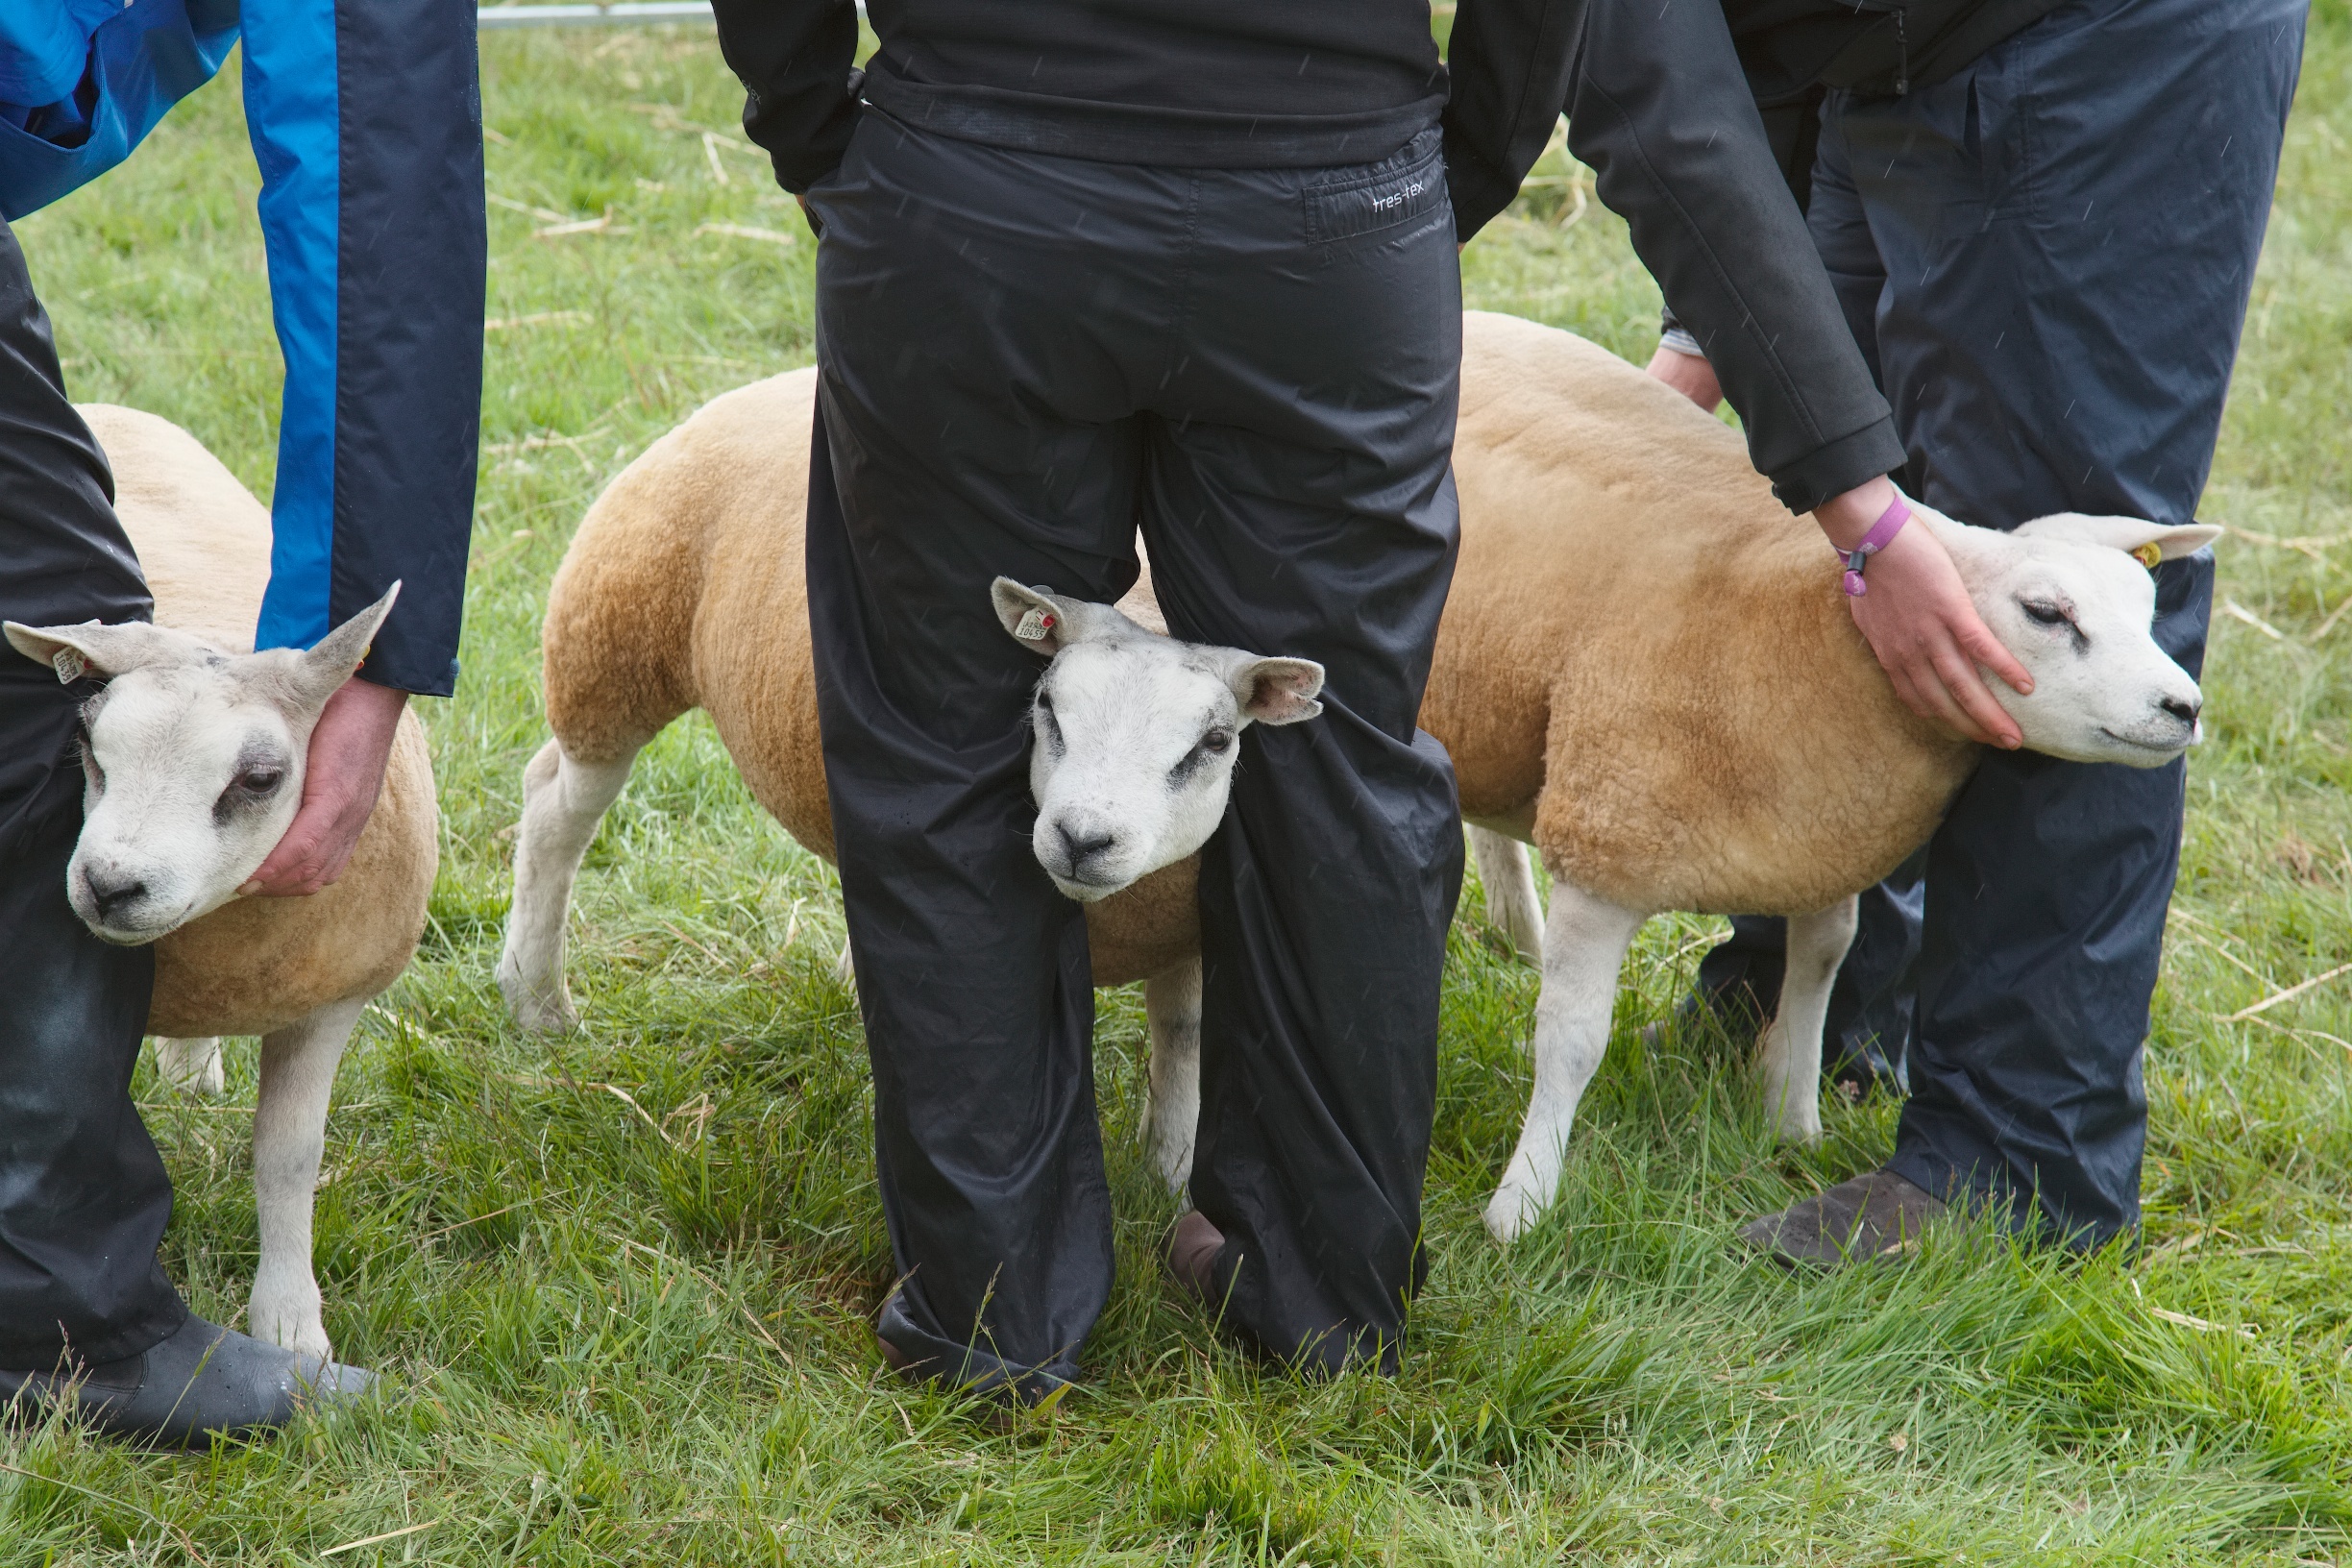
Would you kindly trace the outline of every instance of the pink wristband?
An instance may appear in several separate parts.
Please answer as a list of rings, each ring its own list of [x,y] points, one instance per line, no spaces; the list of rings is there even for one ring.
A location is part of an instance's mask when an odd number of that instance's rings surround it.
[[[1851,551],[1846,553],[1842,586],[1847,597],[1860,597],[1868,593],[1863,572],[1868,558],[1885,548],[1912,516],[1911,509],[1902,496],[1899,493]]]

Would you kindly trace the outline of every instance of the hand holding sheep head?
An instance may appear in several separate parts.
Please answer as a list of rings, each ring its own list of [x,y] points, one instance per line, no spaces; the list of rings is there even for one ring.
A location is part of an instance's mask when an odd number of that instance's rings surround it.
[[[400,591],[398,585],[311,648],[232,655],[187,634],[145,623],[34,627],[7,622],[4,632],[14,649],[69,676],[85,672],[108,683],[82,710],[85,825],[67,870],[68,897],[77,915],[102,939],[127,946],[150,943],[228,902],[279,843],[301,805],[309,737],[327,701],[356,669]]]
[[[2026,748],[2075,761],[2158,768],[2177,758],[2197,737],[2202,696],[2196,682],[2149,635],[2155,609],[2154,563],[2189,555],[2222,533],[2207,525],[2166,526],[2125,517],[2094,517],[2069,513],[2030,521],[2004,535],[1934,518],[1936,531],[1954,557],[1980,617],[2033,677],[2032,693],[2021,696],[1997,679],[1987,684],[2021,728]]]
[[[1075,900],[1097,901],[1200,849],[1224,815],[1242,731],[1251,723],[1287,724],[1319,715],[1324,671],[1314,662],[1182,642],[1148,631],[1111,606],[1073,600],[999,577],[992,587],[992,603],[1006,631],[1049,660],[1034,698],[1030,784],[1039,809],[1032,849],[1059,890]]]

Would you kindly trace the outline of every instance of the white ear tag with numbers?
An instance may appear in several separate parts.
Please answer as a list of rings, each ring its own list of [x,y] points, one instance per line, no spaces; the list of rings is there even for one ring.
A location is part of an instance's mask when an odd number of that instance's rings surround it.
[[[1034,607],[1026,612],[1015,627],[1015,635],[1021,640],[1033,643],[1042,641],[1058,623],[1058,618],[1052,613]]]
[[[82,652],[69,647],[61,647],[53,654],[52,663],[61,684],[69,685],[82,678],[87,670],[87,660]]]

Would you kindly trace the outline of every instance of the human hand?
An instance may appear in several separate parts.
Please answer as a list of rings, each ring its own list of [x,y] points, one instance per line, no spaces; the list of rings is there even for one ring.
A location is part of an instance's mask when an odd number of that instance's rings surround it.
[[[280,842],[238,894],[299,897],[316,893],[337,880],[345,869],[380,793],[390,750],[408,694],[354,677],[329,698],[309,739],[301,807]]]
[[[1682,394],[1703,410],[1713,413],[1724,400],[1720,383],[1708,360],[1702,356],[1685,354],[1660,343],[1644,372]]]
[[[1969,740],[2014,750],[2021,744],[2021,732],[1979,675],[1979,667],[1990,670],[2021,695],[2032,691],[2032,678],[1979,618],[1949,554],[1931,530],[1915,518],[1869,560],[1865,576],[1868,592],[1848,600],[1850,613],[1904,704],[1923,717],[1939,721]],[[1813,516],[1841,554],[1855,547],[1897,494],[1891,482],[1881,478],[1825,502]]]

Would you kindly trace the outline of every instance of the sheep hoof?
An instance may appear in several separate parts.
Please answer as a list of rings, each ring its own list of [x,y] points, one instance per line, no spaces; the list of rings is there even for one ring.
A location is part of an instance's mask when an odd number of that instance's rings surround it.
[[[499,987],[518,1026],[529,1034],[568,1033],[579,1027],[579,1017],[560,980],[551,991],[544,991],[524,979],[519,972],[502,965],[497,976]]]
[[[1535,1204],[1523,1192],[1508,1185],[1499,1189],[1483,1211],[1482,1217],[1486,1229],[1495,1241],[1507,1246],[1514,1242],[1541,1214],[1541,1206]]]
[[[1778,1142],[1786,1144],[1818,1145],[1823,1139],[1823,1129],[1817,1115],[1809,1118],[1793,1116],[1783,1119],[1776,1130],[1776,1137]]]
[[[288,1293],[298,1299],[272,1303],[257,1292],[249,1304],[248,1321],[253,1338],[326,1360],[332,1360],[331,1341],[323,1326],[322,1303],[315,1288]],[[307,1302],[299,1299],[306,1294]]]
[[[226,1094],[225,1073],[220,1038],[214,1036],[187,1039],[159,1038],[156,1042],[155,1053],[157,1071],[173,1091],[189,1098],[213,1098]]]
[[[1193,1158],[1193,1148],[1189,1139],[1165,1144],[1146,1133],[1147,1158],[1171,1193],[1181,1195],[1186,1191]]]

